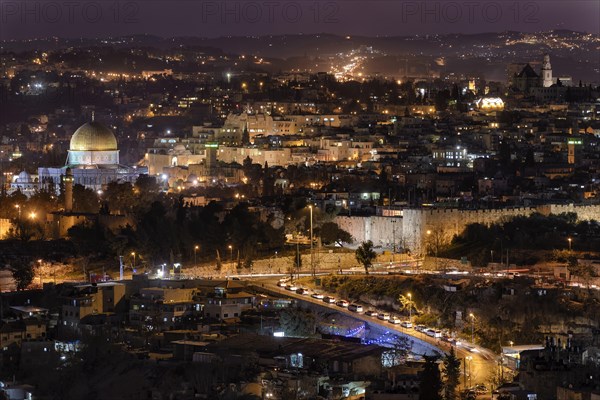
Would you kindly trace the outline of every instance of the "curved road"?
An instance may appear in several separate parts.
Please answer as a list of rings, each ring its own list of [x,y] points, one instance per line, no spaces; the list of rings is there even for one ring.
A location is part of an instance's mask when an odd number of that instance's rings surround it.
[[[494,353],[490,350],[472,344],[468,344],[468,348],[461,345],[455,347],[456,353],[463,363],[461,365],[461,387],[469,387],[479,384],[483,384],[489,387],[492,380],[498,374],[499,368],[499,356]],[[399,326],[379,320],[375,317],[371,317],[360,313],[351,312],[346,308],[340,307],[333,304],[326,303],[321,300],[313,298],[309,295],[301,295],[291,291],[286,290],[271,283],[265,282],[264,287],[274,292],[293,298],[318,305],[346,315],[355,319],[361,320],[371,325],[375,325],[384,329],[406,335],[428,343],[433,346],[445,352],[449,351],[451,346],[450,343],[430,337],[425,334],[412,329],[406,329]]]

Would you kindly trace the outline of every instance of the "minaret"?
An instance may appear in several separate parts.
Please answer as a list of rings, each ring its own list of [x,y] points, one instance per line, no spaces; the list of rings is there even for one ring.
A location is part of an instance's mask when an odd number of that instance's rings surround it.
[[[72,173],[71,168],[66,168],[66,174],[64,178],[65,194],[65,212],[71,212],[73,204],[73,177]]]
[[[550,58],[549,54],[545,54],[543,60],[541,71],[542,85],[544,87],[549,87],[553,85],[552,68],[550,62]]]

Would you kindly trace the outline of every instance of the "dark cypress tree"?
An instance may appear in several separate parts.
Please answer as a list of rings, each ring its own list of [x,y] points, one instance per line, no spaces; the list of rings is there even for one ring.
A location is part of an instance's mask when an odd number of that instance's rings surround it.
[[[247,127],[247,123],[244,127],[243,134],[242,132],[242,137],[241,142],[242,140],[242,145],[245,146],[250,144],[248,128]]]
[[[454,400],[458,399],[457,391],[460,381],[460,370],[461,362],[459,358],[457,358],[454,348],[455,347],[451,347],[450,351],[444,358],[443,365],[444,363],[444,380],[443,384],[444,390],[444,400]]]
[[[421,380],[419,388],[419,400],[441,400],[441,394],[442,384],[440,371],[437,363],[438,357],[436,356],[424,356],[425,364],[423,371],[421,373]]]

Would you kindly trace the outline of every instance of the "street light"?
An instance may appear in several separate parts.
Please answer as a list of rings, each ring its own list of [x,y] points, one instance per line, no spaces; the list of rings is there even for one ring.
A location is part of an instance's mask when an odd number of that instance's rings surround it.
[[[474,321],[475,317],[473,313],[470,313],[469,315],[471,318],[471,343],[474,343]]]
[[[36,213],[32,211],[31,213],[30,211],[29,218],[33,220],[34,219],[36,218]]]
[[[396,220],[394,219],[391,220],[392,226],[392,238],[393,236],[392,243],[392,264],[394,264],[394,258],[396,251],[395,231],[395,226]]]
[[[409,323],[413,322],[412,321],[412,294],[410,292],[406,295],[408,295],[409,301]]]
[[[15,208],[19,209],[18,210],[18,217],[20,220],[21,216],[21,207],[18,203],[17,205],[16,203]]]
[[[195,245],[194,250],[194,265],[196,268],[197,264],[197,251],[199,250],[199,246],[197,245]]]
[[[509,341],[510,348],[511,347],[513,347],[514,342],[513,341]]]
[[[136,267],[136,254],[135,252],[131,252],[131,256],[133,257],[133,268],[135,271]]]
[[[230,261],[232,267],[233,265],[233,249],[232,245],[228,245],[228,248],[230,252]]]
[[[569,246],[569,252],[573,251],[572,250],[572,238],[569,237],[567,240],[568,240]]]
[[[311,262],[311,270],[313,277],[315,274],[314,260],[313,249],[313,206],[309,204],[310,216],[310,242]]]

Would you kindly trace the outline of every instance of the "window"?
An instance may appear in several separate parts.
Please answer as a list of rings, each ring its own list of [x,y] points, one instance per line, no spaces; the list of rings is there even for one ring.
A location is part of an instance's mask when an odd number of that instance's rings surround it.
[[[223,314],[223,318],[227,318],[228,317],[228,313],[224,313],[226,314]]]

